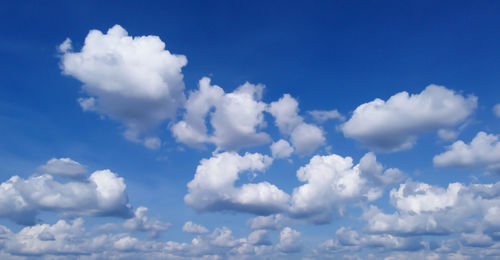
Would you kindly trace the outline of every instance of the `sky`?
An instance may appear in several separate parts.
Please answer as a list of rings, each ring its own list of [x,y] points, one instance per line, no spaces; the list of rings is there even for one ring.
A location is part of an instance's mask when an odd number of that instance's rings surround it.
[[[465,259],[500,259],[500,68],[499,3],[494,1],[178,1],[150,2],[114,1],[3,1],[0,6],[0,259]]]

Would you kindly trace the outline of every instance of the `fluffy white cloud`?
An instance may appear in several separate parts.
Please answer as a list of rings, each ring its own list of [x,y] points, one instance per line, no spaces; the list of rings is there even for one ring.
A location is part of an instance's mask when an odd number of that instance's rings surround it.
[[[293,153],[294,149],[294,148],[290,146],[290,145],[286,140],[280,139],[279,141],[275,142],[271,145],[271,151],[273,158],[286,158],[290,156]]]
[[[278,249],[283,252],[288,253],[293,253],[300,252],[302,249],[302,242],[300,238],[301,234],[301,233],[289,227],[286,227],[280,231],[280,240],[277,246]]]
[[[386,214],[374,206],[365,211],[363,218],[368,221],[367,230],[371,232],[396,234],[401,235],[414,235],[447,234],[455,232],[470,232],[476,230],[495,232],[499,230],[497,209],[500,202],[500,183],[490,184],[472,184],[468,186],[458,183],[450,183],[446,189],[428,184],[408,182],[400,185],[399,189],[393,189],[390,194],[390,200],[397,210],[394,214]]]
[[[186,110],[182,121],[180,121],[172,127],[172,132],[178,141],[191,146],[197,147],[204,143],[214,143],[218,148],[226,150],[236,150],[242,147],[257,145],[269,142],[271,139],[266,133],[258,132],[258,128],[265,126],[263,112],[266,108],[266,104],[260,101],[262,97],[263,85],[254,85],[247,82],[239,87],[234,91],[230,93],[225,93],[223,89],[215,85],[210,85],[210,78],[202,78],[199,83],[199,89],[193,92],[191,92],[185,106]],[[209,133],[205,122],[209,115],[210,121],[214,133]]]
[[[102,170],[93,172],[87,180],[78,181],[74,181],[63,183],[54,180],[52,176],[47,174],[23,179],[18,176],[14,176],[5,182],[0,184],[0,216],[8,218],[18,223],[30,225],[34,224],[37,214],[42,211],[50,211],[69,216],[89,215],[94,216],[108,216],[131,217],[131,209],[128,203],[128,198],[125,192],[126,186],[122,178],[108,170]]]
[[[445,152],[435,156],[433,159],[434,165],[440,167],[454,167],[469,168],[474,167],[485,168],[492,171],[500,171],[500,144],[499,137],[496,135],[479,132],[468,145],[460,140],[452,144]]]
[[[188,221],[183,225],[182,230],[184,232],[195,234],[202,234],[207,233],[210,231],[205,227],[201,225],[197,224],[196,224],[190,221]]]
[[[500,104],[496,104],[493,108],[493,111],[496,116],[500,118]]]
[[[45,164],[39,167],[39,170],[43,171],[47,173],[71,178],[80,178],[84,177],[87,172],[87,168],[79,163],[69,158],[52,158]]]
[[[370,147],[381,150],[388,151],[393,151],[411,148],[414,144],[419,133],[434,131],[443,128],[449,128],[455,126],[466,119],[475,109],[477,105],[477,98],[474,96],[464,97],[454,91],[441,86],[433,85],[429,85],[419,94],[410,95],[406,92],[401,92],[391,97],[386,101],[379,99],[361,105],[356,108],[351,118],[340,127],[346,137],[355,139]]]
[[[337,111],[339,110],[330,110],[326,111],[322,110],[314,110],[308,112],[314,119],[315,120],[321,123],[333,119],[337,119],[343,121],[345,120],[345,118],[342,114]]]
[[[270,214],[275,212],[279,212],[286,208],[289,199],[289,195],[270,183],[266,182],[244,184],[239,187],[235,187],[234,183],[238,180],[241,173],[247,171],[264,171],[272,162],[272,158],[258,153],[251,154],[247,152],[243,157],[234,152],[225,152],[214,155],[211,159],[202,159],[197,169],[193,180],[188,183],[188,193],[184,198],[186,203],[198,211],[207,211],[230,210],[249,212],[257,214]]]
[[[325,139],[323,131],[318,127],[311,124],[301,123],[292,131],[291,136],[291,141],[294,147],[297,154],[301,155],[305,155],[310,154],[316,150],[320,146],[325,143]]]
[[[167,230],[171,225],[170,223],[165,223],[160,221],[156,219],[149,218],[148,208],[141,206],[136,209],[132,218],[126,220],[123,224],[124,229],[135,232],[148,232],[151,237],[156,237],[159,233]]]
[[[275,215],[263,216],[258,216],[248,220],[247,223],[250,227],[251,229],[255,230],[262,229],[273,230],[277,230],[281,229],[282,225],[282,221],[283,222],[285,217],[283,215],[279,214],[273,214]]]
[[[346,227],[342,227],[335,232],[335,237],[320,244],[319,247],[315,250],[316,254],[321,256],[351,251],[358,251],[366,248],[386,250],[396,250],[413,251],[423,249],[424,245],[420,239],[404,237],[399,237],[388,234],[377,235],[369,234],[358,234],[358,232]]]
[[[292,197],[292,205],[290,211],[292,216],[298,218],[305,218],[311,221],[321,223],[330,221],[332,211],[342,215],[347,204],[359,202],[367,200],[370,201],[374,200],[381,196],[383,186],[391,184],[400,181],[402,177],[402,173],[396,169],[388,169],[383,172],[383,166],[376,162],[375,154],[368,153],[361,159],[360,164],[354,166],[353,161],[351,157],[343,157],[334,154],[326,156],[314,156],[306,166],[300,168],[297,172],[298,180],[307,183],[294,189]]]
[[[129,36],[126,30],[119,25],[115,25],[104,34],[98,30],[91,30],[87,36],[80,52],[73,52],[69,38],[58,47],[62,51],[61,66],[63,73],[74,77],[83,83],[83,91],[90,96],[78,100],[84,110],[96,112],[122,122],[126,127],[125,137],[133,141],[142,142],[150,148],[159,148],[158,140],[154,133],[156,127],[168,118],[175,116],[176,109],[185,102],[183,77],[181,70],[187,63],[186,56],[173,54],[165,49],[165,43],[157,36],[147,36],[133,37]]]
[[[272,114],[275,118],[276,124],[282,134],[289,135],[291,142],[295,148],[295,152],[300,155],[306,155],[311,153],[324,143],[325,139],[323,131],[315,125],[304,123],[302,118],[298,113],[298,102],[288,94],[286,94],[277,101],[273,102],[269,105],[268,112]]]

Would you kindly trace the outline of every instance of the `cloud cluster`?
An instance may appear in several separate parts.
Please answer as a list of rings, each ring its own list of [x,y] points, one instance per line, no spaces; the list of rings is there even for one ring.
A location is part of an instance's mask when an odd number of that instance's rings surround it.
[[[243,147],[258,145],[266,143],[272,139],[265,133],[257,131],[265,125],[263,113],[267,105],[261,101],[264,85],[254,85],[247,82],[239,87],[234,91],[230,93],[225,93],[223,89],[218,86],[210,84],[210,79],[205,77],[199,81],[199,89],[190,93],[189,97],[185,105],[186,111],[182,120],[175,124],[172,128],[173,134],[178,141],[194,147],[198,147],[204,143],[214,143],[219,149],[228,150],[237,150]],[[210,118],[210,124],[213,131],[209,133],[206,123],[207,117]]]
[[[367,153],[360,161],[359,165],[353,165],[352,158],[339,156],[334,154],[325,156],[314,156],[306,166],[300,168],[297,172],[298,180],[306,183],[294,189],[292,197],[269,182],[251,183],[246,183],[238,187],[234,185],[243,171],[263,171],[271,164],[272,159],[265,155],[248,153],[243,156],[233,152],[215,154],[212,158],[202,160],[197,168],[194,179],[188,183],[188,193],[185,197],[185,202],[190,206],[199,211],[222,211],[226,210],[252,213],[259,215],[267,215],[275,213],[284,213],[295,219],[301,219],[316,223],[328,223],[333,212],[342,215],[348,204],[372,201],[380,197],[385,187],[402,181],[404,175],[400,170],[391,168],[386,169],[377,161],[374,153]],[[272,226],[268,222],[273,222],[272,216],[265,218],[252,220],[251,226]]]
[[[322,129],[315,125],[305,123],[302,117],[297,113],[299,112],[298,103],[293,97],[288,94],[284,94],[282,98],[277,101],[270,103],[268,110],[275,118],[275,123],[281,133],[290,137],[291,142],[295,149],[295,152],[300,155],[305,155],[310,154],[316,150],[319,146],[324,144],[325,140],[324,133]]]
[[[335,212],[342,216],[347,205],[364,201],[372,201],[380,197],[384,187],[402,180],[402,174],[399,170],[390,168],[384,171],[383,166],[378,163],[373,153],[367,153],[360,161],[359,165],[353,165],[353,161],[351,157],[343,157],[334,154],[325,156],[315,155],[307,165],[300,168],[297,172],[297,177],[299,181],[307,183],[294,189],[290,211],[292,216],[296,218],[306,218],[313,222],[322,223],[329,222],[332,213]]]
[[[472,140],[469,145],[460,140],[457,141],[447,148],[447,151],[435,156],[433,159],[434,165],[438,167],[478,168],[493,171],[500,171],[500,144],[499,137],[496,135],[479,132]]]
[[[186,203],[190,206],[199,211],[209,211],[234,210],[264,215],[282,211],[284,211],[290,196],[275,186],[267,182],[251,183],[246,183],[239,187],[235,187],[235,182],[239,179],[239,175],[246,171],[264,171],[272,162],[272,158],[261,154],[256,153],[252,154],[248,153],[242,156],[234,152],[226,152],[213,155],[211,159],[203,159],[197,169],[193,180],[188,183],[188,193],[184,198]]]
[[[454,91],[441,86],[433,85],[429,85],[421,93],[410,95],[406,92],[401,92],[394,95],[386,101],[379,99],[358,106],[354,111],[350,119],[341,126],[341,130],[346,137],[355,139],[367,146],[378,150],[387,151],[394,151],[411,148],[415,144],[418,134],[426,132],[435,131],[444,128],[451,128],[462,122],[471,115],[477,106],[477,98],[473,96],[464,97]]]
[[[126,30],[119,25],[115,25],[104,34],[98,30],[91,30],[87,36],[81,51],[72,51],[71,41],[68,39],[59,46],[61,53],[61,68],[64,74],[72,76],[84,84],[82,88],[88,96],[78,100],[84,111],[93,111],[121,122],[127,127],[124,136],[130,140],[142,143],[150,148],[158,148],[161,143],[155,133],[155,128],[168,118],[174,117],[176,109],[185,102],[183,76],[181,70],[187,63],[186,57],[182,55],[175,55],[165,49],[165,43],[157,36],[145,36],[133,37],[129,36]]]
[[[0,216],[8,218],[17,223],[31,225],[36,222],[36,217],[39,212],[46,211],[56,212],[62,215],[71,216],[106,216],[131,217],[131,210],[125,190],[126,186],[122,178],[108,170],[96,171],[89,176],[87,180],[77,181],[72,181],[64,183],[54,180],[53,176],[46,174],[25,179],[18,176],[13,176],[8,180],[0,184]]]
[[[0,256],[4,259],[14,259],[27,257],[53,259],[187,259],[287,259],[289,254],[297,253],[302,247],[300,240],[300,233],[288,227],[281,231],[279,242],[274,246],[266,230],[257,230],[252,232],[246,237],[236,238],[228,227],[217,228],[212,232],[205,230],[194,237],[190,243],[173,241],[164,242],[152,240],[144,240],[127,233],[101,233],[86,229],[83,219],[79,218],[69,222],[61,220],[52,225],[46,224],[39,224],[21,229],[18,233],[14,232],[4,226],[0,226]]]

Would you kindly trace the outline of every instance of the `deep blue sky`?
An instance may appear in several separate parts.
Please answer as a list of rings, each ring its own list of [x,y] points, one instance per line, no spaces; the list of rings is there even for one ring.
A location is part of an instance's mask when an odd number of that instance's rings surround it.
[[[227,224],[239,238],[249,234],[245,221],[253,216],[246,213],[223,212],[199,214],[183,202],[187,183],[192,179],[199,161],[212,155],[214,145],[202,151],[178,144],[167,129],[169,122],[162,123],[160,135],[165,144],[160,150],[150,150],[138,144],[125,140],[121,134],[123,127],[119,122],[101,118],[96,113],[84,112],[76,101],[84,92],[79,81],[61,73],[61,62],[57,47],[67,38],[72,39],[74,51],[80,51],[89,30],[95,29],[105,32],[115,24],[121,25],[132,36],[157,35],[165,42],[167,51],[187,56],[188,64],[182,69],[187,94],[196,89],[200,77],[208,76],[228,93],[247,81],[266,85],[262,101],[269,103],[288,93],[299,101],[301,115],[311,122],[305,111],[336,109],[348,118],[357,106],[378,98],[385,100],[402,90],[417,95],[429,84],[442,85],[466,97],[471,94],[478,97],[478,106],[457,138],[467,143],[481,130],[494,135],[500,132],[499,120],[491,110],[500,100],[500,51],[500,3],[496,1],[306,1],[170,1],[152,2],[116,1],[8,1],[0,4],[0,182],[5,181],[15,174],[27,178],[50,158],[69,157],[87,166],[91,171],[108,168],[124,177],[130,202],[135,207],[143,205],[149,208],[150,214],[173,225],[159,240],[191,241],[191,236],[181,232],[182,225],[188,220],[213,228]],[[377,153],[377,158],[386,166],[402,169],[409,178],[446,188],[450,182],[495,183],[499,175],[484,173],[484,169],[435,169],[431,159],[452,143],[439,140],[434,132],[421,134],[414,148],[394,153]],[[306,250],[293,257],[308,255],[315,246],[332,236],[340,226],[349,225],[360,231],[365,223],[358,219],[363,210],[357,208],[327,225],[299,224],[293,228],[301,231]],[[309,162],[310,156],[293,156],[293,164],[283,160],[274,163],[264,177],[256,180],[275,184],[289,194],[301,183],[296,180],[295,171]],[[323,125],[330,150],[322,148],[316,153],[324,155],[329,152],[354,158],[355,164],[370,148],[344,137],[335,120]],[[374,204],[389,213],[394,212],[385,189],[383,197]],[[267,129],[275,141],[280,138],[272,117],[266,113]],[[45,212],[40,217],[42,223],[54,224],[58,217],[52,212]],[[90,223],[121,222],[121,219],[93,217]],[[3,218],[0,222],[15,231],[23,227]],[[268,145],[248,150],[269,154]],[[272,235],[273,241],[279,238],[277,233]]]

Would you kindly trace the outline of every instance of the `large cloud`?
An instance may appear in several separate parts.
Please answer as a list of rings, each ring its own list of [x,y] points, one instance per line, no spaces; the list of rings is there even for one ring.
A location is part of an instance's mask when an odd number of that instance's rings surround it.
[[[473,112],[477,105],[477,98],[473,96],[464,97],[454,91],[441,86],[433,85],[429,85],[421,93],[410,95],[406,92],[401,92],[391,97],[386,101],[379,99],[361,105],[356,108],[351,118],[340,127],[346,137],[353,138],[368,146],[379,150],[392,151],[407,149],[413,146],[419,133],[434,131],[443,128],[451,128],[464,121]]]
[[[433,160],[435,166],[442,167],[449,167],[470,168],[474,167],[487,169],[493,171],[500,171],[500,144],[499,137],[496,135],[488,134],[484,132],[479,132],[468,145],[460,140],[448,147],[447,151],[435,156]]]
[[[130,217],[132,213],[125,190],[126,186],[122,178],[108,170],[102,170],[93,172],[87,180],[77,181],[72,181],[64,183],[56,181],[51,175],[46,174],[25,179],[15,175],[5,182],[0,184],[0,217],[6,217],[17,223],[28,225],[35,224],[36,218],[39,212],[46,211],[56,212],[62,215],[69,216],[79,216],[83,215],[98,216],[107,216]]]
[[[494,232],[499,231],[500,226],[498,221],[500,205],[500,183],[490,184],[473,184],[466,186],[460,183],[450,183],[446,189],[424,183],[409,182],[400,185],[399,189],[393,189],[390,193],[390,201],[398,210],[392,214],[386,214],[374,206],[367,209],[363,216],[368,222],[367,230],[371,232],[388,233],[399,235],[420,235],[447,234],[461,232],[483,231]]]
[[[313,222],[324,223],[329,221],[332,213],[335,212],[342,215],[347,204],[365,201],[371,201],[380,197],[384,186],[392,184],[402,180],[402,173],[396,169],[388,169],[384,171],[383,166],[378,163],[373,153],[367,153],[360,161],[359,165],[353,165],[353,160],[349,157],[343,157],[334,154],[325,156],[314,156],[306,166],[300,168],[297,172],[298,180],[307,183],[293,190],[292,203],[290,211],[291,215],[296,218],[306,218]]]
[[[239,175],[246,171],[264,171],[272,162],[272,158],[261,154],[256,153],[252,154],[248,153],[242,156],[234,152],[226,152],[213,155],[211,159],[203,159],[197,169],[193,180],[188,183],[188,193],[185,197],[185,202],[198,211],[207,211],[230,210],[249,212],[264,215],[282,211],[286,208],[289,200],[289,195],[270,183],[266,182],[244,184],[238,188],[234,186],[235,182],[239,179]]]
[[[243,147],[258,145],[266,143],[272,139],[265,133],[257,131],[259,128],[265,126],[263,111],[265,111],[266,104],[260,101],[262,97],[263,85],[254,85],[247,82],[239,87],[234,91],[230,93],[225,93],[223,89],[215,85],[210,85],[210,78],[202,78],[199,83],[199,89],[193,92],[191,92],[185,106],[186,110],[182,121],[180,121],[172,127],[172,132],[178,141],[195,147],[200,146],[204,143],[214,143],[218,148],[226,150],[236,150]],[[205,122],[208,115],[210,118],[210,122],[213,132],[209,133]]]
[[[125,136],[130,140],[144,143],[148,148],[156,148],[160,145],[160,141],[155,134],[155,128],[167,118],[175,116],[176,109],[185,102],[183,76],[180,69],[187,64],[186,56],[171,54],[165,47],[165,43],[157,36],[149,36],[131,37],[120,25],[115,25],[104,34],[98,30],[91,30],[85,39],[85,43],[80,52],[71,51],[71,40],[67,40],[59,47],[62,52],[61,67],[63,73],[74,77],[83,83],[83,90],[89,96],[78,100],[83,109],[96,112],[122,122],[126,127]]]

